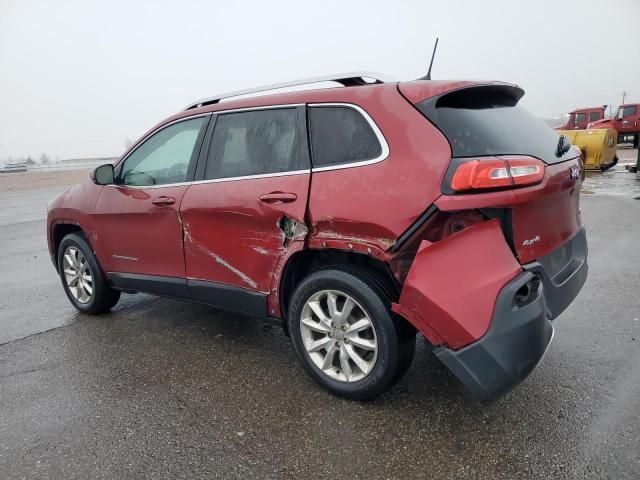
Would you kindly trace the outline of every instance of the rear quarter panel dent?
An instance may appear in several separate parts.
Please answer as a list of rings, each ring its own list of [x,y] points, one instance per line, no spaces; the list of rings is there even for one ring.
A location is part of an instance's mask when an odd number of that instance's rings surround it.
[[[509,248],[497,218],[470,227],[437,243],[422,242],[408,274],[398,304],[392,309],[406,318],[434,344],[444,344],[455,349],[463,347],[481,338],[489,328],[497,295],[507,282],[523,270]]]

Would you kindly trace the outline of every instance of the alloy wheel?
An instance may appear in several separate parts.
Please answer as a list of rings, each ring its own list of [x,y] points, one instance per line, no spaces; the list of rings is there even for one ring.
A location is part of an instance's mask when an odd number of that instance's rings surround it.
[[[91,270],[88,262],[81,250],[74,246],[70,246],[64,251],[63,262],[63,270],[65,281],[70,292],[74,299],[80,303],[85,304],[89,303],[93,296],[93,279]]]
[[[303,308],[300,320],[301,336],[307,355],[323,373],[336,380],[346,382],[355,382],[363,379],[372,371],[377,359],[378,343],[374,326],[369,315],[359,303],[346,293],[334,290],[322,290],[309,298]]]

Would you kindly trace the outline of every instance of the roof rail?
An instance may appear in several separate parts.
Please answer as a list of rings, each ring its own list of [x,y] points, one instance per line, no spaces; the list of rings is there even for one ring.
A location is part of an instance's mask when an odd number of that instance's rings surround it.
[[[184,110],[187,110],[217,103],[224,99],[244,95],[297,86],[325,82],[336,82],[344,86],[354,86],[370,84],[376,84],[395,81],[393,79],[385,75],[373,72],[351,72],[346,73],[315,77],[269,85],[231,92],[202,99],[189,104]],[[375,80],[367,83],[367,79]]]

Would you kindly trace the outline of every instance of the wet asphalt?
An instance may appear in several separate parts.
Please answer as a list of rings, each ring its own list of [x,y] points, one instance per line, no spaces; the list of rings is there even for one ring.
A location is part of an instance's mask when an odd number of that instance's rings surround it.
[[[640,201],[634,199],[638,184],[631,173],[608,172],[613,187],[601,186],[604,176],[590,177],[582,203],[590,244],[590,275],[580,296],[556,322],[556,337],[542,363],[524,383],[489,408],[474,401],[431,353],[423,338],[419,338],[416,358],[406,377],[392,390],[370,403],[340,400],[318,388],[299,367],[287,337],[277,327],[203,306],[144,295],[126,295],[110,315],[91,317],[76,313],[65,297],[45,249],[44,205],[60,188],[0,193],[0,340],[0,479],[150,478],[470,478],[640,478]]]

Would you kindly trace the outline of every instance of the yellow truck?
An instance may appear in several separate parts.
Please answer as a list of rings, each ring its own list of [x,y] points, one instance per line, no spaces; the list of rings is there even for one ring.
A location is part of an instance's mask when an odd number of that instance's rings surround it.
[[[612,167],[618,162],[617,151],[617,131],[611,127],[606,129],[580,130],[557,130],[557,132],[567,137],[571,143],[581,149],[585,164],[585,169],[590,170],[598,170],[603,171]]]

